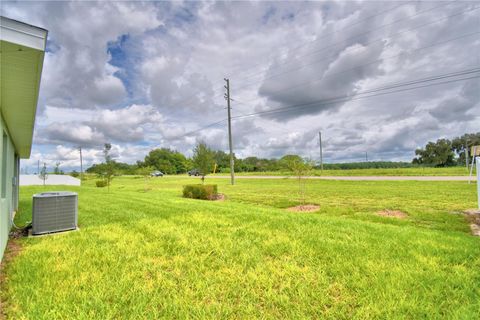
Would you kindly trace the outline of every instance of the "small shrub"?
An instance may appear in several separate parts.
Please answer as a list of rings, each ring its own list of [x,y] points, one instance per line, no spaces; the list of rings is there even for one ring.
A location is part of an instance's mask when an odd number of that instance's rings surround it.
[[[214,200],[217,195],[217,185],[208,185],[196,184],[194,185],[185,185],[183,188],[183,197],[188,198],[198,199],[209,200]]]
[[[107,181],[103,180],[97,180],[96,183],[96,187],[106,187],[107,185]]]

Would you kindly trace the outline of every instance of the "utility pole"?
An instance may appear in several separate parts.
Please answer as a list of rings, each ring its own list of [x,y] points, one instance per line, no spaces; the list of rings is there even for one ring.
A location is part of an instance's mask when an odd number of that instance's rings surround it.
[[[82,182],[83,178],[83,163],[82,152],[82,148],[80,145],[79,149],[80,157],[80,179]]]
[[[368,154],[369,153],[365,152],[365,157],[367,163],[368,161]]]
[[[323,161],[322,144],[322,140],[321,133],[319,130],[319,142],[320,158],[320,168],[322,172],[323,170]]]
[[[468,142],[465,147],[465,157],[467,172],[469,169],[469,157],[468,146]]]
[[[225,98],[227,101],[228,123],[229,146],[230,156],[230,166],[231,180],[231,184],[234,185],[235,184],[234,179],[234,169],[233,148],[232,138],[231,125],[231,119],[230,90],[229,79],[225,78],[226,85],[225,86],[226,91]]]
[[[40,174],[40,160],[37,160],[37,175]]]

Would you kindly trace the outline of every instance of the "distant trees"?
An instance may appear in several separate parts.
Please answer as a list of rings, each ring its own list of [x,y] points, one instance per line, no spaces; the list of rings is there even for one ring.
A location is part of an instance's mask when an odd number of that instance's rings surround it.
[[[196,146],[193,151],[193,155],[192,162],[196,169],[200,172],[201,176],[202,183],[204,183],[205,177],[208,174],[212,171],[215,162],[215,152],[208,147],[204,142],[199,142]]]
[[[138,167],[136,164],[131,165],[126,163],[118,162],[114,160],[111,160],[110,165],[113,166],[115,174],[127,175],[131,175],[136,174],[136,171]],[[85,171],[88,173],[99,174],[99,175],[106,171],[106,165],[105,163],[101,163],[99,164],[94,164]]]
[[[186,158],[182,153],[166,148],[157,149],[151,150],[142,163],[140,160],[137,164],[139,167],[150,166],[157,170],[167,174],[173,174],[186,173],[188,166],[188,162]]]
[[[452,166],[456,164],[456,162],[454,159],[455,155],[452,149],[452,145],[450,140],[446,139],[440,139],[435,142],[428,142],[425,148],[420,148],[415,151],[417,157],[413,159],[413,163],[439,167]]]
[[[468,148],[468,153],[470,156],[470,147],[480,145],[480,132],[477,133],[465,134],[452,140],[452,149],[458,156],[458,162],[461,166],[466,163],[465,157],[467,153],[466,151]]]
[[[60,169],[61,162],[60,164],[60,162],[56,162],[54,169],[54,174],[57,175],[62,175],[64,174],[63,170]]]
[[[435,142],[428,142],[424,148],[420,148],[415,151],[416,156],[412,161],[413,164],[432,166],[441,167],[459,165],[465,165],[465,158],[467,154],[466,150],[470,151],[471,146],[480,145],[480,132],[478,133],[465,134],[452,140],[444,139],[439,139]]]
[[[439,139],[434,142],[428,142],[425,147],[415,150],[415,158],[410,162],[375,161],[348,163],[332,163],[324,164],[324,169],[330,170],[343,169],[393,168],[400,168],[420,166],[442,166],[465,165],[466,150],[470,152],[470,148],[475,145],[480,145],[480,132],[461,135],[451,140],[445,139]],[[106,144],[109,148],[104,163],[95,164],[86,170],[87,173],[95,173],[101,175],[112,170],[116,174],[138,174],[137,168],[151,167],[153,171],[158,170],[167,174],[180,174],[192,169],[197,169],[201,171],[195,157],[189,158],[177,151],[167,148],[159,148],[151,150],[145,157],[143,161],[139,161],[135,164],[120,163],[112,159],[109,153],[111,148],[111,144]],[[235,172],[289,171],[288,163],[302,160],[301,155],[288,154],[279,159],[269,159],[252,156],[241,159],[234,156]],[[202,143],[203,146],[209,150],[212,162],[205,174],[212,172],[215,165],[217,172],[226,173],[230,171],[230,155],[222,150],[212,150]],[[58,165],[55,170],[59,170]]]

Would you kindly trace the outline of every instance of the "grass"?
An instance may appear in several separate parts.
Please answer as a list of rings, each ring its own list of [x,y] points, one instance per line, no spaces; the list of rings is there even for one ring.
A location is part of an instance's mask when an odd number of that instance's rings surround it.
[[[322,170],[324,171],[317,170],[313,170],[311,175],[314,176],[466,176],[470,174],[465,167],[458,166],[456,167],[446,167],[436,168],[428,167],[406,168],[378,168],[366,169]],[[288,171],[273,171],[269,172],[244,172],[236,173],[237,175],[256,176],[261,175],[284,176],[292,175],[292,173]],[[229,173],[217,173],[217,175],[229,175]]]
[[[226,179],[207,179],[207,183],[217,183],[220,191],[229,196],[226,202],[213,202],[181,198],[181,186],[199,180],[172,177],[151,179],[146,193],[142,178],[120,177],[114,179],[111,191],[93,187],[94,180],[87,181],[85,186],[67,188],[79,192],[79,217],[80,231],[18,240],[24,250],[6,266],[1,294],[8,317],[14,319],[48,319],[71,318],[79,319],[224,318],[250,318],[401,319],[433,318],[478,319],[480,312],[480,239],[470,235],[467,220],[457,212],[476,206],[475,184],[469,185],[464,182],[367,181],[308,181],[307,202],[321,205],[319,213],[290,213],[283,209],[297,204],[297,184],[291,179],[267,180],[242,179],[231,187]],[[21,224],[30,218],[31,195],[46,190],[42,187],[22,187],[21,192],[21,211],[16,221]],[[381,209],[396,209],[408,213],[408,219],[399,220],[375,215]],[[66,187],[48,187],[58,191]]]

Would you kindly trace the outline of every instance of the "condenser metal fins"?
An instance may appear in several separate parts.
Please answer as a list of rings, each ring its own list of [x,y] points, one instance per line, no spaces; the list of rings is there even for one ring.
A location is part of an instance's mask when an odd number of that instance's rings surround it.
[[[60,192],[48,192],[36,194],[33,196],[32,219],[32,234],[35,235],[58,232],[77,229],[78,217],[78,193],[62,191]]]

